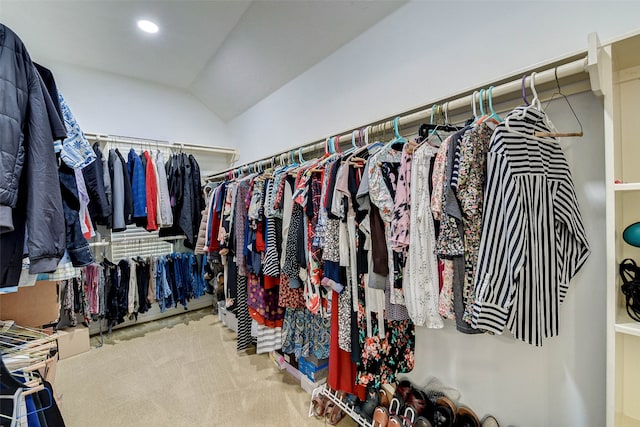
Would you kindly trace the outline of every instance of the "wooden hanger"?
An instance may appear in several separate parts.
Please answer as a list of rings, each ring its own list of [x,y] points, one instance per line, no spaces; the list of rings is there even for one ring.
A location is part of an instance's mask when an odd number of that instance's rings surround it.
[[[544,109],[545,111],[548,106],[554,98],[557,95],[563,98],[566,102],[573,115],[576,119],[580,128],[580,132],[546,132],[536,131],[533,136],[540,137],[583,137],[583,127],[578,117],[568,99],[567,96],[562,93],[557,73],[557,66],[554,71],[555,73],[555,79],[557,87],[557,92],[554,93],[547,103]]]

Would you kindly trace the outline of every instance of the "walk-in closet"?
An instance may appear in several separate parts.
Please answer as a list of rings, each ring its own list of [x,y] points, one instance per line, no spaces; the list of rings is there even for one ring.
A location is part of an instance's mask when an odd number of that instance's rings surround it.
[[[147,1],[0,0],[0,426],[199,426],[528,427],[639,427],[640,229],[635,119],[640,79],[640,3],[612,1],[541,2],[376,0],[372,1],[187,0]]]

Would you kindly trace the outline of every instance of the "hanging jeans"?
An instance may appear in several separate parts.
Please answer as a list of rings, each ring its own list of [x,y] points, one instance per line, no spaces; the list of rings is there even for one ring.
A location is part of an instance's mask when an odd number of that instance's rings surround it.
[[[82,232],[79,215],[80,205],[74,170],[62,163],[59,169],[59,177],[61,190],[66,231],[66,247],[74,267],[83,267],[93,263],[93,256],[88,243]]]

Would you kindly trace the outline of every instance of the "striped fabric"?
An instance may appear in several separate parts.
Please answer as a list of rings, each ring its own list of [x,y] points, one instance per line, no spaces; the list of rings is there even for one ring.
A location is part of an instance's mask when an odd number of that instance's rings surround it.
[[[280,259],[278,251],[278,231],[276,224],[276,218],[267,218],[266,223],[266,251],[263,263],[263,273],[265,276],[276,277],[280,277]]]
[[[282,348],[282,327],[271,328],[263,325],[257,324],[257,340],[256,353],[259,354],[268,353],[272,351],[279,350]]]
[[[237,351],[240,352],[245,350],[252,344],[251,329],[251,318],[249,314],[247,301],[248,295],[247,284],[248,286],[248,281],[247,277],[238,275],[237,280],[237,289],[236,314],[238,326],[237,337]]]
[[[530,108],[519,107],[506,116],[511,130],[503,123],[496,128],[491,140],[488,156],[482,236],[480,245],[478,268],[475,281],[476,299],[473,309],[473,326],[500,334],[506,325],[517,339],[540,346],[544,339],[558,334],[559,307],[566,295],[569,282],[578,271],[590,253],[567,160],[556,140],[540,141],[514,132],[532,135],[536,131],[548,131],[543,112]]]

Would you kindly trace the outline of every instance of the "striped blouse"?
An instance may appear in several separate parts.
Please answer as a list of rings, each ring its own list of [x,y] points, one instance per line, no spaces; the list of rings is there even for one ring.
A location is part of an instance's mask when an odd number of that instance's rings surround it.
[[[540,346],[544,339],[558,334],[559,308],[566,295],[569,282],[584,263],[590,252],[567,160],[556,140],[539,141],[520,134],[532,135],[536,131],[548,131],[544,113],[532,108],[523,112],[525,107],[518,107],[507,116],[511,130],[503,122],[497,127],[491,139],[487,161],[487,178],[478,265],[475,281],[476,300],[473,309],[473,327],[500,334],[506,325],[517,339]]]

